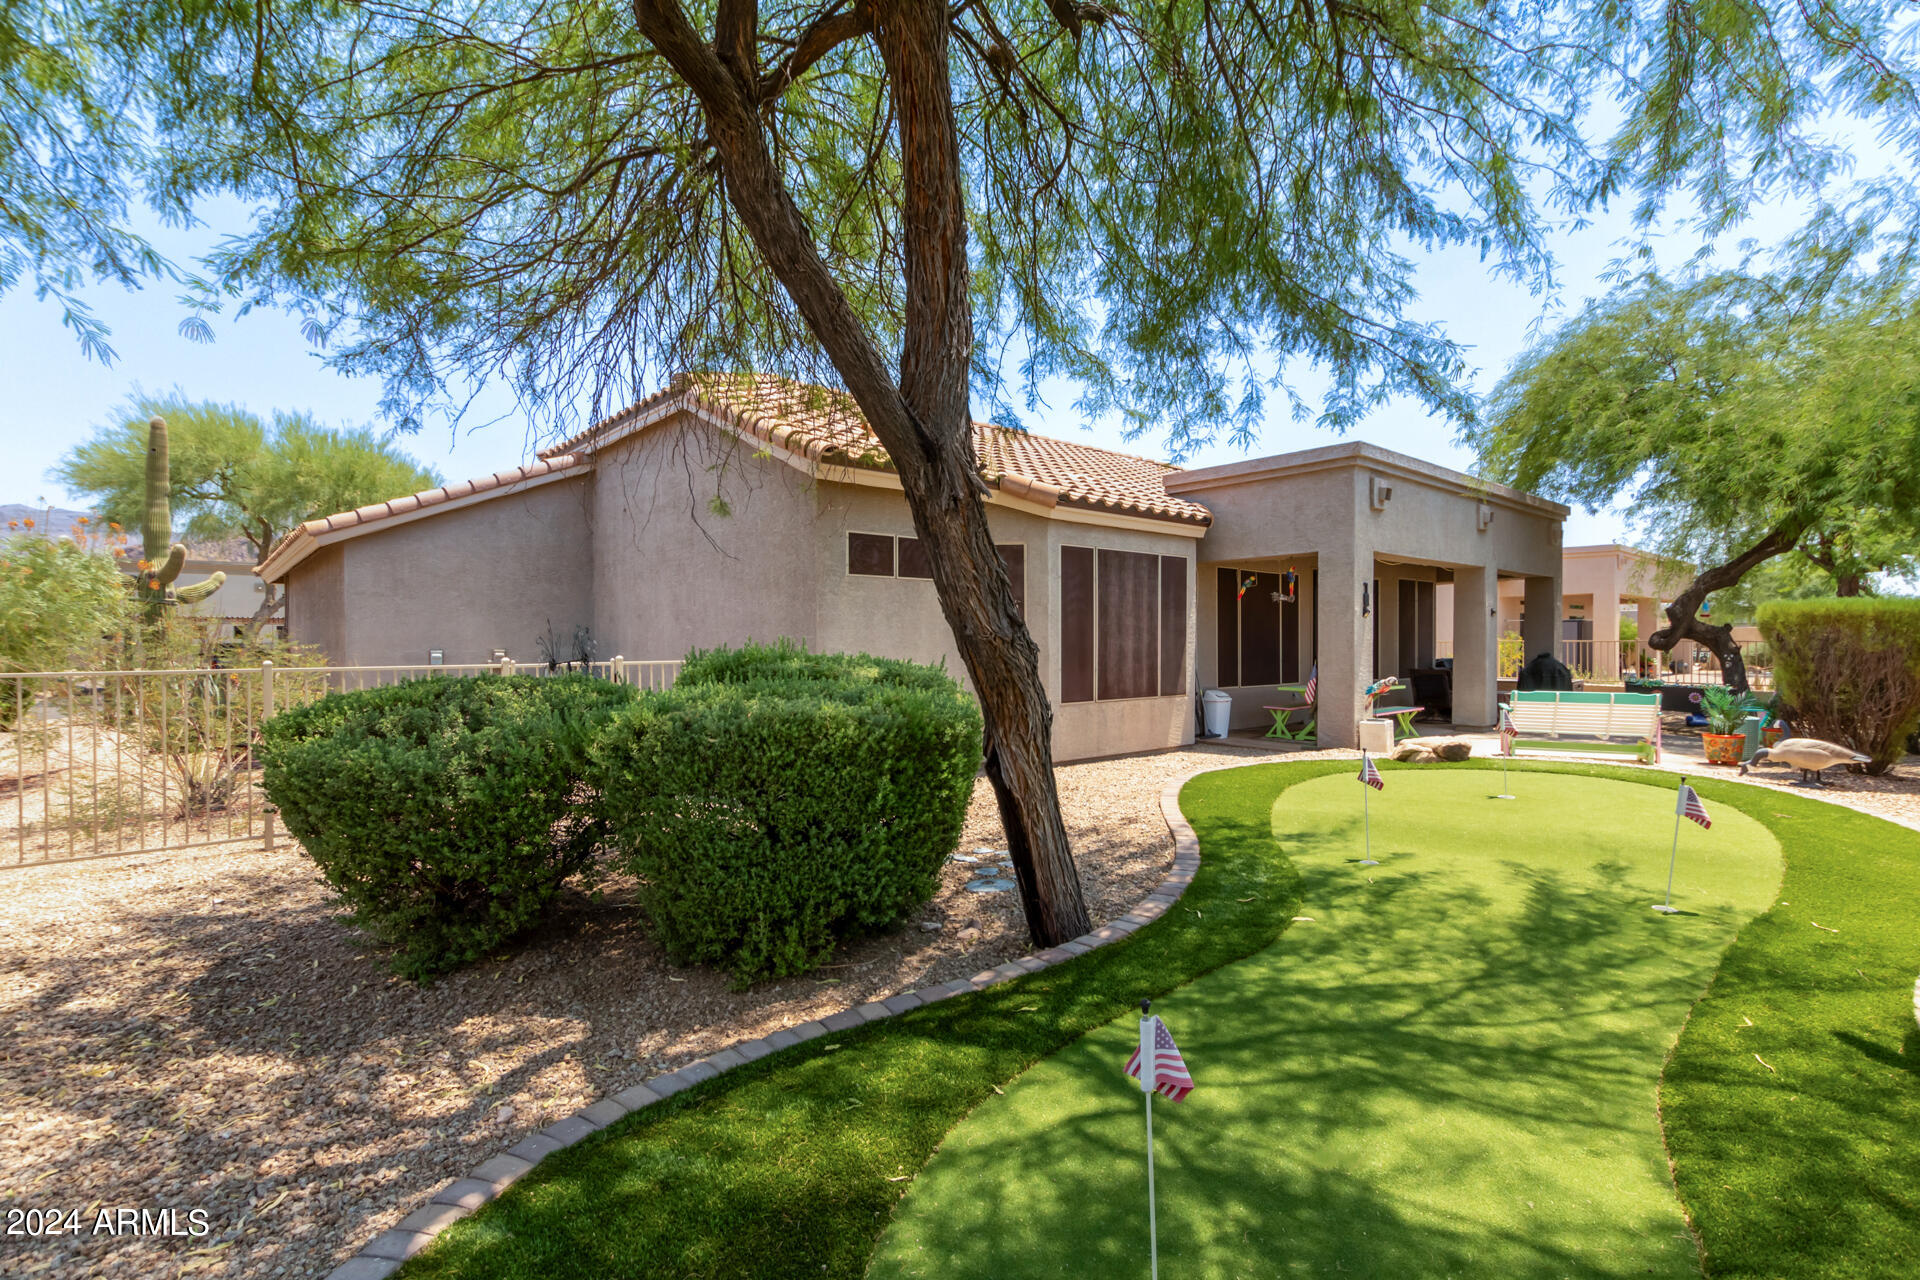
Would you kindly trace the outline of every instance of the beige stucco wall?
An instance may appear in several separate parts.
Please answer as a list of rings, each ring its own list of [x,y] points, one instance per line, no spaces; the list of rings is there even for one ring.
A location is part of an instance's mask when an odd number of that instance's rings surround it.
[[[1180,556],[1188,561],[1187,655],[1190,670],[1193,651],[1193,556],[1196,539],[1176,533],[1105,527],[1049,517],[1023,505],[993,501],[986,512],[996,544],[1020,543],[1026,547],[1025,618],[1037,646],[1044,687],[1054,707],[1054,755],[1061,761],[1179,746],[1193,741],[1192,691],[1180,697],[1060,704],[1060,623],[1059,548],[1066,545]],[[908,537],[915,535],[905,500],[896,490],[825,482],[818,486],[817,579],[820,585],[816,629],[821,648],[860,650],[942,664],[966,685],[966,671],[929,580],[852,575],[847,572],[847,533],[862,532]]]
[[[1305,573],[1309,558],[1319,572],[1319,646],[1307,661],[1319,663],[1321,744],[1353,745],[1364,689],[1373,676],[1373,627],[1382,626],[1381,667],[1395,670],[1397,598],[1390,561],[1452,569],[1457,580],[1472,577],[1470,598],[1485,602],[1473,619],[1456,619],[1454,696],[1455,720],[1465,725],[1494,721],[1494,576],[1502,572],[1559,579],[1563,508],[1358,443],[1191,472],[1170,482],[1168,490],[1204,503],[1215,513],[1215,527],[1202,545],[1202,679],[1212,675],[1210,566],[1282,567],[1290,559]],[[1236,727],[1256,727],[1267,722],[1260,705],[1274,700],[1271,689],[1232,692]],[[1375,578],[1381,578],[1381,604],[1366,611]],[[1374,483],[1390,486],[1391,497],[1376,506]]]
[[[345,546],[334,545],[319,548],[300,563],[285,581],[287,605],[286,610],[288,640],[294,643],[312,646],[321,651],[333,665],[350,665],[351,657],[347,647],[344,582]]]
[[[540,661],[540,640],[550,630],[570,649],[575,628],[592,620],[591,490],[585,476],[575,476],[411,521],[400,520],[315,552],[291,570],[289,636],[294,642],[320,645],[334,665],[414,665],[427,663],[430,649],[441,649],[447,664],[486,662],[497,647],[520,663]]]
[[[593,474],[593,627],[604,654],[644,660],[678,659],[693,649],[785,638],[822,648],[815,624],[819,583],[815,525],[816,483],[790,466],[761,455],[732,436],[682,416],[615,443],[598,453]]]

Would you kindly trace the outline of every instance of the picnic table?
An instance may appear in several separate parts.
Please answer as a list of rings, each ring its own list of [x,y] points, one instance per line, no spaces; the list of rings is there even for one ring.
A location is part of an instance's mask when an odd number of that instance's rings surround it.
[[[1293,696],[1298,701],[1266,706],[1273,718],[1273,725],[1265,736],[1290,741],[1304,741],[1316,737],[1317,719],[1314,713],[1314,703],[1307,699],[1308,684],[1277,684],[1276,689],[1280,694]],[[1308,712],[1307,720],[1296,730],[1289,725],[1294,712]]]

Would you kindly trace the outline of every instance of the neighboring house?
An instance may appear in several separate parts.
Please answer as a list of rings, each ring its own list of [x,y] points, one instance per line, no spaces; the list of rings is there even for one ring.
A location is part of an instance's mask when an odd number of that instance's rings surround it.
[[[593,657],[674,658],[696,647],[789,637],[821,650],[858,650],[939,663],[965,679],[891,463],[847,397],[762,376],[677,383],[511,471],[303,523],[258,568],[264,581],[286,583],[288,638],[321,647],[337,666],[488,662],[498,651],[531,663],[556,642],[571,657],[575,636],[589,637]],[[1173,747],[1193,740],[1197,689],[1222,686],[1234,696],[1236,727],[1264,727],[1276,683],[1302,681],[1319,662],[1322,743],[1352,744],[1364,686],[1373,675],[1428,665],[1449,638],[1458,654],[1453,705],[1459,723],[1492,724],[1498,580],[1519,575],[1542,619],[1558,618],[1561,505],[1355,442],[1195,471],[1067,440],[975,424],[989,520],[1037,646],[1061,760]],[[1436,632],[1436,586],[1445,580],[1483,606],[1447,637]],[[1282,600],[1281,574],[1293,571],[1300,587]]]
[[[1633,646],[1623,653],[1619,640],[1619,619],[1628,613],[1635,617],[1640,642],[1666,623],[1662,607],[1692,580],[1692,569],[1646,551],[1619,544],[1567,547],[1562,552],[1562,608],[1559,632],[1559,657],[1598,682],[1615,681],[1648,654]],[[1503,581],[1499,604],[1502,633],[1520,634],[1527,606],[1520,584]],[[1529,644],[1523,656],[1532,657],[1538,651]],[[1443,614],[1451,606],[1443,602]]]

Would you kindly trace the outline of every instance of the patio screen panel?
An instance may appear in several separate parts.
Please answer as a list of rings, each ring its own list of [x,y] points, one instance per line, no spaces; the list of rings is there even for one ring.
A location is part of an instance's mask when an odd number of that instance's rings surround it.
[[[1063,545],[1061,549],[1061,702],[1182,696],[1187,690],[1187,647],[1190,561],[1183,557]]]
[[[1082,702],[1095,700],[1095,558],[1092,548],[1063,546],[1061,550],[1061,694],[1063,702]]]
[[[1103,700],[1157,696],[1159,683],[1158,640],[1158,557],[1150,554],[1102,549],[1099,553],[1098,612],[1098,696]]]
[[[1159,626],[1160,671],[1158,692],[1162,696],[1174,696],[1186,693],[1187,579],[1186,561],[1181,557],[1161,556],[1160,561]]]
[[[1217,683],[1223,686],[1239,686],[1239,629],[1237,592],[1238,572],[1232,568],[1223,567],[1216,570],[1216,633]]]

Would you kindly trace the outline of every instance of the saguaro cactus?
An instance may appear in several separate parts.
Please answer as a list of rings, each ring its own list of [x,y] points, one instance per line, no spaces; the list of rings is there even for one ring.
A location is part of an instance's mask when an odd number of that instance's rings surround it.
[[[212,595],[225,581],[225,573],[217,571],[204,581],[175,590],[171,587],[184,565],[188,549],[181,543],[171,543],[170,476],[169,444],[165,419],[157,415],[149,421],[149,437],[145,473],[145,509],[142,533],[143,556],[137,587],[140,599],[146,604],[150,616],[156,616],[170,603],[195,603]]]

